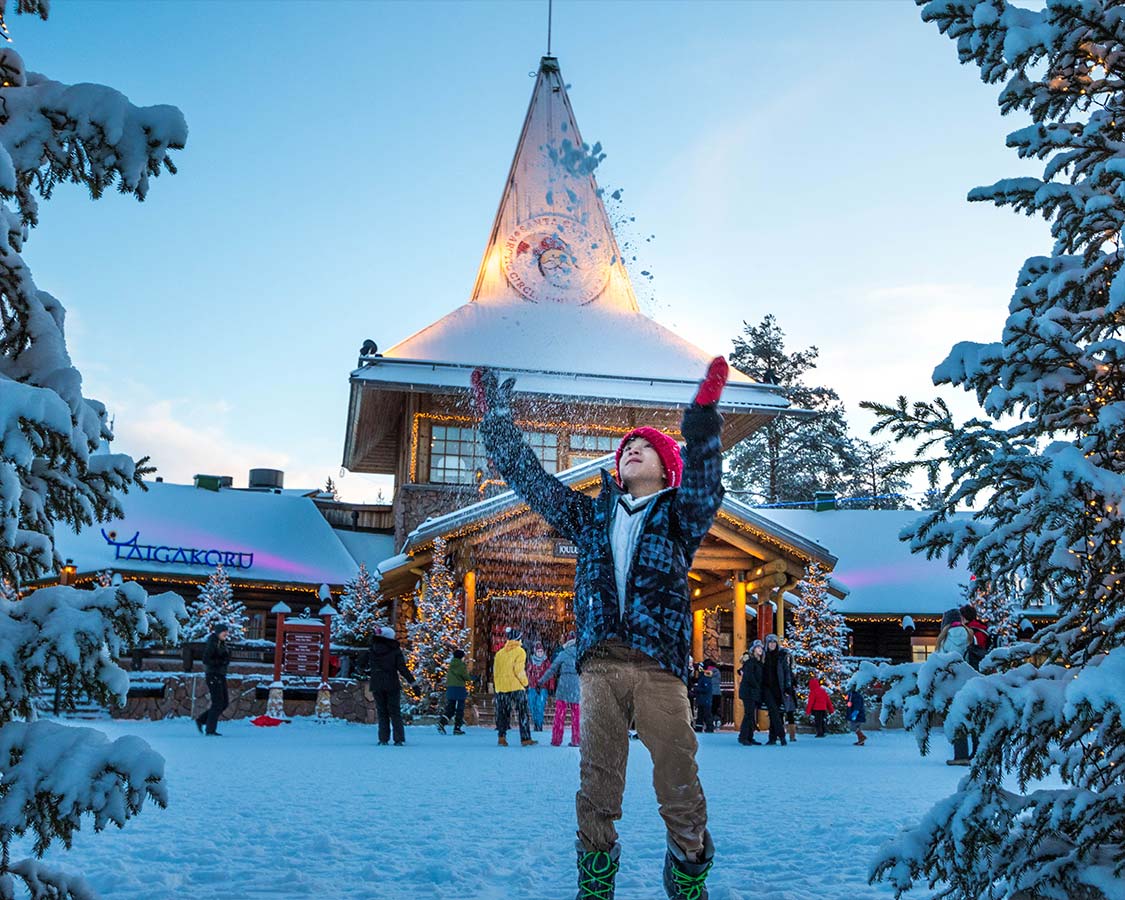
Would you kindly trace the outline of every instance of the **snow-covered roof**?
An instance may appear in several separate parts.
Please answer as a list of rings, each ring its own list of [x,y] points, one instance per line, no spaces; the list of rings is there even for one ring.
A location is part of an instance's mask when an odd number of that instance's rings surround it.
[[[366,356],[352,380],[369,384],[467,388],[469,368],[483,364],[519,373],[518,392],[594,400],[678,405],[687,402],[718,348],[701,349],[640,312],[594,173],[601,150],[584,146],[556,59],[544,56],[472,294],[465,304],[379,355]],[[758,384],[741,372],[732,371],[723,406],[731,410],[772,412],[790,405],[775,387]]]
[[[213,491],[182,485],[151,482],[148,491],[135,489],[123,497],[124,518],[86,528],[79,535],[62,526],[56,532],[56,547],[61,558],[72,560],[79,573],[112,569],[116,571],[175,576],[205,576],[222,562],[232,580],[341,585],[357,572],[356,561],[309,497],[228,489]]]
[[[756,509],[757,515],[831,548],[839,560],[832,574],[834,581],[841,582],[849,589],[848,595],[837,603],[837,609],[846,614],[892,614],[907,613],[938,614],[962,602],[962,587],[970,581],[970,572],[962,565],[950,569],[942,559],[928,560],[924,555],[911,553],[907,544],[897,539],[901,530],[926,514],[920,511],[884,510],[837,510],[823,511],[780,509]]]
[[[386,559],[394,554],[394,535],[354,531],[343,529],[334,529],[335,534],[353,558],[357,564],[364,563],[370,572],[375,572],[380,564]]]

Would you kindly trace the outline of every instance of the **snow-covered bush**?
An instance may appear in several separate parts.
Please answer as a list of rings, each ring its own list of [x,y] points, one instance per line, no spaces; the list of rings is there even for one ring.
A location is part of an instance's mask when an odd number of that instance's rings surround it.
[[[1046,160],[1043,176],[1008,179],[969,192],[969,200],[990,202],[1048,219],[1055,242],[1050,256],[1028,258],[1017,279],[1001,341],[991,344],[959,343],[934,373],[934,380],[974,392],[984,414],[964,424],[955,423],[945,403],[866,404],[898,438],[919,439],[915,465],[944,482],[938,507],[902,534],[915,551],[966,560],[972,571],[1025,606],[1057,602],[1059,619],[1029,641],[991,650],[978,677],[941,653],[901,678],[891,698],[918,727],[930,707],[947,706],[946,736],[974,732],[981,744],[958,791],[879,853],[871,876],[891,881],[898,895],[922,884],[937,889],[936,898],[1089,900],[1120,897],[1125,870],[1125,728],[1125,598],[1122,550],[1125,514],[1125,282],[1121,231],[1125,216],[1125,7],[1107,0],[1052,0],[1032,11],[1001,0],[918,0],[923,17],[957,42],[960,61],[977,65],[985,82],[1003,85],[998,102],[1003,112],[1023,111],[1033,120],[1007,137],[1022,158]],[[1045,790],[1033,782],[1047,775],[1062,780],[1063,788]],[[973,508],[973,516],[954,519],[955,509]]]
[[[0,580],[21,589],[22,600],[5,589],[0,609],[0,900],[23,893],[45,898],[85,898],[93,895],[84,880],[33,859],[11,859],[11,843],[25,833],[34,834],[34,854],[41,855],[56,838],[66,845],[87,816],[95,829],[124,822],[139,811],[147,796],[163,806],[167,799],[162,758],[135,737],[110,741],[97,731],[34,720],[32,697],[44,683],[59,685],[61,706],[72,708],[77,695],[85,694],[105,702],[124,702],[129,678],[114,660],[143,638],[175,640],[185,611],[181,600],[172,593],[151,598],[135,583],[81,590],[66,585],[27,591],[26,584],[49,575],[58,565],[53,536],[56,528],[78,529],[122,513],[118,493],[140,485],[146,461],[98,450],[102,441],[112,441],[104,405],[83,396],[81,376],[71,363],[64,338],[64,309],[57,299],[38,288],[20,254],[30,230],[38,221],[38,201],[62,182],[80,183],[96,198],[112,185],[143,200],[152,176],[173,168],[168,152],[186,142],[186,126],[180,111],[167,106],[139,108],[111,88],[91,84],[65,85],[26,70],[18,53],[2,47],[0,61]],[[47,16],[46,0],[19,0],[17,10]]]

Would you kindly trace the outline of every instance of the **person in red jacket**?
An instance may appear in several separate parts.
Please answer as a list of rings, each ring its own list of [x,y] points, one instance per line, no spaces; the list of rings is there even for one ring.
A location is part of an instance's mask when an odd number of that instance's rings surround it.
[[[814,717],[817,738],[826,737],[826,720],[828,715],[834,711],[834,705],[828,693],[820,684],[819,680],[814,676],[809,679],[809,694],[806,706],[806,714]]]

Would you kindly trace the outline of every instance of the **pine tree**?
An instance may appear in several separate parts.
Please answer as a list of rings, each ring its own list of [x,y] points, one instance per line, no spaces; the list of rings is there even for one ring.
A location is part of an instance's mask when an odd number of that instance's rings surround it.
[[[186,142],[186,123],[174,107],[135,107],[119,92],[95,84],[64,85],[27,70],[16,51],[3,46],[0,57],[0,436],[0,582],[27,586],[59,569],[53,534],[62,527],[76,530],[123,514],[119,494],[142,484],[146,465],[122,453],[96,452],[113,437],[103,404],[83,396],[81,375],[72,365],[65,342],[63,304],[37,286],[20,252],[39,220],[39,197],[47,198],[58,183],[83,184],[95,199],[111,186],[144,200],[152,178],[162,170],[175,171],[168,153]],[[33,700],[41,684],[60,684],[60,706],[72,710],[79,695],[124,704],[128,677],[115,661],[143,639],[177,639],[183,601],[171,593],[150,598],[136,583],[83,590],[70,586],[40,587],[17,601],[0,595],[0,742],[6,805],[0,816],[0,897],[30,896],[71,900],[90,897],[87,881],[65,870],[12,852],[26,845],[39,858],[58,840],[68,847],[84,820],[99,829],[112,822],[122,827],[150,799],[164,807],[168,798],[162,758],[136,737],[111,740],[97,730],[35,720]],[[16,10],[47,16],[46,0],[18,0]]]
[[[115,573],[110,569],[106,569],[98,572],[95,577],[95,581],[99,587],[110,587],[113,583]]]
[[[328,477],[324,486],[323,493],[328,495],[335,501],[339,501],[339,495],[337,487],[334,481],[331,477]]]
[[[8,578],[4,577],[0,579],[0,601],[5,601],[7,602],[19,600],[19,593],[14,584]]]
[[[816,677],[832,697],[837,713],[832,718],[835,725],[843,721],[842,687],[850,672],[844,662],[849,630],[842,615],[834,607],[828,588],[828,576],[817,563],[808,565],[804,578],[797,586],[801,601],[794,609],[787,637],[791,651],[795,685],[800,696],[806,700],[810,677]]]
[[[205,641],[219,623],[225,624],[229,631],[229,641],[236,643],[244,640],[248,619],[244,604],[235,598],[231,584],[223,566],[219,564],[200,588],[198,598],[188,606],[188,621],[183,630],[184,642]]]
[[[378,590],[379,577],[371,575],[364,563],[360,563],[357,574],[346,583],[338,605],[338,615],[332,618],[334,639],[342,644],[353,646],[365,646],[370,643],[375,632],[388,623],[380,615],[379,605],[381,596]]]
[[[906,492],[910,489],[910,483],[900,472],[900,465],[894,458],[888,444],[857,440],[853,440],[854,460],[850,482],[845,489],[843,504],[849,509],[907,509],[911,508]]]
[[[735,338],[730,361],[732,366],[761,382],[781,386],[785,397],[796,407],[816,411],[814,418],[777,417],[734,447],[727,455],[726,486],[752,504],[812,500],[815,491],[831,490],[842,492],[857,463],[842,404],[836,392],[828,387],[807,385],[803,379],[815,366],[819,351],[814,347],[789,353],[785,346],[785,335],[772,315],[767,315],[758,326],[744,325],[744,334]]]
[[[945,736],[975,732],[981,744],[964,781],[915,827],[880,851],[873,877],[891,881],[897,893],[941,885],[940,898],[1101,899],[1118,896],[1125,873],[1125,692],[1125,596],[1121,547],[1125,531],[1125,445],[1122,434],[1125,375],[1125,276],[1121,275],[1125,192],[1125,19],[1121,4],[1100,0],[1049,0],[1043,10],[1026,10],[1001,0],[925,2],[922,16],[956,41],[961,62],[976,64],[987,84],[1001,84],[1001,112],[1026,111],[1032,122],[1007,137],[1021,157],[1046,160],[1043,177],[1019,177],[970,191],[969,200],[989,202],[1048,219],[1055,242],[1050,255],[1028,258],[1017,279],[1001,340],[993,344],[959,343],[934,373],[935,383],[958,385],[976,394],[983,415],[958,425],[941,399],[928,403],[865,404],[879,414],[879,428],[919,442],[916,463],[936,481],[951,472],[938,509],[918,521],[907,536],[916,552],[966,559],[971,570],[993,585],[1010,586],[1020,606],[1057,602],[1058,620],[1027,641],[992,651],[978,676],[953,654],[939,653],[893,686],[910,718],[926,723],[933,711],[946,711]],[[1042,780],[1062,786],[1030,791],[1028,782]],[[974,510],[971,517],[953,518],[964,506]]]
[[[416,679],[416,691],[420,698],[417,711],[423,712],[435,709],[444,692],[444,677],[454,649],[466,649],[470,637],[456,593],[456,584],[446,557],[446,540],[438,536],[433,544],[433,560],[417,600],[415,620],[407,625],[407,633],[410,646],[408,664]]]

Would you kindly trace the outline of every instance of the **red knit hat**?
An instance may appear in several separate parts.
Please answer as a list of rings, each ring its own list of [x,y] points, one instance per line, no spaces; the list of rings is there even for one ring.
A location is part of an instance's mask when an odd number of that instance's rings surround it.
[[[620,443],[615,456],[615,465],[618,470],[615,474],[615,479],[619,485],[623,486],[619,470],[621,457],[625,447],[633,438],[639,437],[645,439],[653,447],[661,461],[667,480],[667,487],[679,487],[681,480],[683,465],[678,443],[671,437],[655,428],[646,426],[637,428],[626,434]]]

